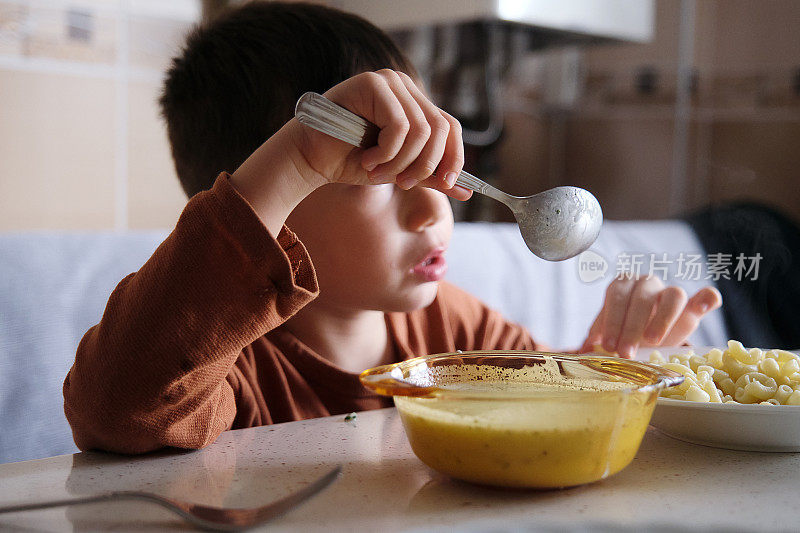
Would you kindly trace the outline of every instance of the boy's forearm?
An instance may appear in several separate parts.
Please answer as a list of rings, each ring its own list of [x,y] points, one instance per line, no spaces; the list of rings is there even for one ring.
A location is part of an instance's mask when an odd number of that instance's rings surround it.
[[[325,180],[311,169],[297,148],[300,124],[296,120],[292,119],[272,137],[259,147],[231,176],[231,182],[237,190],[249,203],[272,235],[276,236],[291,212],[301,201],[318,187],[324,184]]]

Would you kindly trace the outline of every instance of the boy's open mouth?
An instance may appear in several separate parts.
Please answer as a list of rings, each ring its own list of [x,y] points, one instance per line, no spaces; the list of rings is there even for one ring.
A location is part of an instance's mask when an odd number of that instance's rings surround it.
[[[437,248],[433,250],[412,268],[411,272],[425,281],[437,281],[443,278],[447,270],[447,263],[444,257],[445,248]]]

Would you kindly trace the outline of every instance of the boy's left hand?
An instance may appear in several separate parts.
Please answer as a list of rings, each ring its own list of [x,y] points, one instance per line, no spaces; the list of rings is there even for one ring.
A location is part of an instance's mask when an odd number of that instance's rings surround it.
[[[615,353],[624,358],[632,358],[639,346],[673,346],[682,344],[697,327],[703,316],[721,306],[722,298],[718,290],[711,286],[703,288],[690,298],[682,288],[675,286],[666,287],[658,277],[641,277],[619,276],[609,285],[603,306],[591,327],[581,352],[591,351],[600,344],[605,351]]]

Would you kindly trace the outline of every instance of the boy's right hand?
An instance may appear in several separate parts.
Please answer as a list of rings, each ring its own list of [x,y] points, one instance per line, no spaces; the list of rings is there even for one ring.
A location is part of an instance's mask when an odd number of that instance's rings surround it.
[[[248,202],[272,234],[276,235],[292,210],[312,191],[326,183],[341,183],[359,185],[394,183],[405,190],[418,185],[437,189],[458,200],[466,200],[473,194],[470,190],[453,185],[464,163],[464,151],[460,125],[458,121],[432,104],[408,75],[390,70],[359,74],[337,85],[325,93],[326,97],[380,127],[377,145],[368,149],[358,148],[305,126],[293,119],[260,146],[231,176],[231,183]]]
[[[464,164],[464,151],[460,125],[457,120],[431,103],[410,77],[401,72],[386,69],[359,74],[333,87],[324,96],[381,128],[377,145],[368,149],[357,148],[293,121],[297,127],[293,127],[294,144],[307,168],[299,169],[309,183],[317,185],[330,182],[363,185],[368,184],[395,183],[404,190],[419,185],[437,189],[459,200],[465,200],[471,196],[471,191],[453,185]]]

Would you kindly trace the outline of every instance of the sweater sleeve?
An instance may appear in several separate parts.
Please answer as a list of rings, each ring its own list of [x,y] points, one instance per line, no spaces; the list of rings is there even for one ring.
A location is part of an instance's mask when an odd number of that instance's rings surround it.
[[[235,394],[226,379],[242,349],[281,324],[315,297],[319,291],[313,267],[305,248],[285,226],[276,239],[272,237],[244,198],[237,193],[226,174],[221,174],[210,191],[201,192],[189,201],[175,228],[139,271],[122,280],[111,295],[100,323],[90,329],[79,344],[75,361],[63,384],[65,411],[79,449],[98,449],[126,453],[140,453],[164,447],[200,448],[214,441],[220,433],[230,427],[236,414]]]

